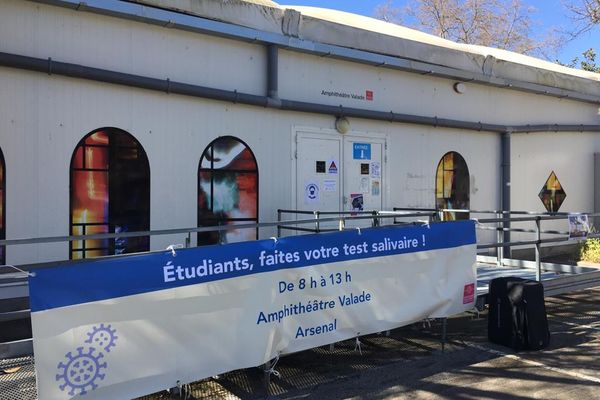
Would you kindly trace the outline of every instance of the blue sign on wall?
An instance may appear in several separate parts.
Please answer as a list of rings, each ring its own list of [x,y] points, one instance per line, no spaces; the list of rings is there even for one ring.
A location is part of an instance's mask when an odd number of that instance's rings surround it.
[[[369,143],[353,143],[353,159],[370,160],[371,158],[371,144]]]

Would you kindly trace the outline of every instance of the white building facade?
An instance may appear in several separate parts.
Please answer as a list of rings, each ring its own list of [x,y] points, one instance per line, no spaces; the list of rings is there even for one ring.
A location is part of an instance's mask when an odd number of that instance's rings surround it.
[[[347,14],[308,8],[285,8],[272,3],[146,0],[134,4],[114,0],[79,2],[66,0],[27,1],[5,0],[0,6],[0,147],[3,156],[2,193],[2,226],[5,239],[63,236],[87,233],[182,228],[216,224],[276,221],[278,209],[335,211],[390,210],[396,207],[434,208],[442,205],[484,210],[501,209],[547,211],[537,195],[553,171],[566,195],[559,211],[595,211],[594,155],[600,152],[600,76],[497,50],[460,45],[383,22]],[[185,240],[185,235],[152,236],[148,242],[121,244],[107,240],[6,246],[4,262],[17,265],[142,250],[157,250]],[[230,241],[274,236],[274,229],[227,234]],[[211,242],[214,238],[193,236],[191,245]]]

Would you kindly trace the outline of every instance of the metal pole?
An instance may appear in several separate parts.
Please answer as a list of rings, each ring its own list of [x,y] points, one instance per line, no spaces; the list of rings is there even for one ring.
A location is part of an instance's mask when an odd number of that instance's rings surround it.
[[[277,223],[278,221],[277,230],[277,236],[278,238],[281,237],[281,228],[280,221],[281,223],[282,214],[281,210],[278,210],[277,213]]]
[[[375,209],[374,211],[372,211],[373,218],[372,223],[372,227],[377,227],[379,225],[377,217],[378,213]]]
[[[501,137],[501,151],[502,173],[502,185],[501,189],[502,203],[502,209],[506,218],[510,218],[511,202],[511,132],[504,132]],[[503,228],[505,229],[503,233],[503,243],[508,243],[511,241],[510,234],[510,220],[502,224]],[[511,252],[510,247],[506,246],[503,249],[503,257],[511,258]]]
[[[269,397],[270,389],[269,391],[271,380],[271,373],[272,361],[270,360],[263,365],[263,371],[264,375],[263,376],[263,381],[265,389],[266,397]]]
[[[536,281],[540,282],[542,279],[541,259],[540,255],[541,239],[541,231],[540,226],[541,218],[537,217],[535,222],[536,224],[536,238],[535,251],[536,273]]]
[[[225,236],[227,232],[222,230],[220,230],[218,231],[219,237],[219,244],[223,244],[225,241]],[[221,226],[221,222],[219,221],[217,226]]]
[[[267,96],[271,99],[278,99],[278,47],[275,45],[267,45]]]
[[[191,232],[188,232],[187,236],[185,240],[185,247],[187,248],[191,247]]]
[[[319,211],[315,211],[314,214],[316,219],[315,224],[315,228],[317,233],[321,232],[320,231],[320,223],[319,219],[320,213]]]
[[[496,246],[497,258],[497,266],[501,268],[503,261],[503,247],[499,246],[497,248]],[[502,244],[503,236],[503,231],[501,230],[502,226],[502,222],[498,222],[497,225],[497,243],[498,245]],[[502,218],[502,213],[497,213],[497,217],[498,219]]]
[[[442,352],[446,351],[445,350],[445,346],[447,335],[447,318],[443,318],[442,321]]]

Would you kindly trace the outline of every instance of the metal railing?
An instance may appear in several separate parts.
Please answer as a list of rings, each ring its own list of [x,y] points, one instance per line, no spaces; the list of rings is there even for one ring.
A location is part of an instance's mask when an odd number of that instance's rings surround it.
[[[428,210],[415,210],[409,213],[404,212],[372,210],[368,211],[310,211],[300,210],[278,209],[278,226],[277,233],[280,237],[284,230],[299,232],[319,233],[345,230],[347,221],[370,221],[370,227],[376,227],[381,226],[381,222],[392,218],[394,224],[403,223],[398,221],[398,218],[416,218],[414,217],[427,218],[425,221],[429,223],[435,221],[435,213]],[[284,214],[299,215],[312,215],[314,228],[305,228],[292,225],[293,220],[283,221]],[[321,226],[327,222],[338,222],[338,228],[328,228]],[[303,222],[307,220],[299,220],[297,222]]]
[[[499,267],[507,265],[527,265],[523,263],[516,263],[511,261],[510,250],[515,247],[533,247],[536,276],[536,280],[540,281],[542,273],[545,269],[541,259],[541,253],[542,245],[553,244],[575,243],[569,236],[569,231],[542,229],[542,222],[551,221],[568,220],[569,216],[576,215],[586,215],[591,223],[595,217],[600,217],[600,213],[573,213],[563,212],[549,213],[524,211],[480,210],[442,209],[438,210],[423,208],[394,208],[395,211],[418,211],[437,212],[440,220],[443,213],[468,213],[477,223],[477,229],[483,231],[497,231],[496,241],[492,243],[478,243],[477,250],[496,249],[495,264]],[[515,240],[505,241],[505,232],[532,234],[531,240]],[[512,225],[524,223],[533,223],[533,227],[527,228],[517,228]],[[598,238],[600,235],[593,229],[587,238]],[[473,215],[483,215],[484,218],[473,218]],[[556,270],[555,264],[549,269]],[[570,272],[577,269],[570,268]],[[492,216],[485,219],[486,215]]]
[[[316,233],[344,230],[348,221],[369,221],[371,227],[381,226],[382,222],[391,219],[393,223],[410,223],[401,219],[416,218],[421,218],[420,222],[438,222],[443,220],[442,213],[466,213],[478,215],[484,214],[493,215],[493,218],[474,218],[478,224],[478,229],[485,230],[493,230],[500,232],[533,233],[537,236],[533,240],[504,242],[500,234],[495,243],[478,244],[478,249],[497,248],[555,243],[569,240],[567,231],[541,230],[541,221],[560,220],[566,220],[571,213],[542,213],[522,211],[487,211],[425,208],[404,208],[396,207],[391,211],[372,210],[368,211],[314,211],[277,209],[277,222],[248,223],[241,224],[154,230],[134,232],[106,233],[87,235],[73,235],[10,239],[0,240],[0,246],[7,246],[52,243],[75,241],[108,239],[183,234],[185,247],[190,247],[192,234],[197,233],[246,229],[276,228],[278,237],[285,231],[290,231]],[[504,227],[506,223],[520,223],[523,222],[534,222],[536,227],[529,229]],[[313,218],[283,220],[284,214],[309,216]],[[334,222],[338,224],[338,228],[324,227],[323,223]],[[600,217],[600,213],[580,213],[589,217]],[[542,238],[541,235],[563,235],[558,238]],[[486,224],[496,224],[496,226],[483,226]],[[589,237],[600,237],[597,233]],[[29,266],[23,266],[25,270]]]
[[[280,210],[278,222],[254,223],[201,227],[181,228],[119,233],[107,233],[86,235],[55,236],[32,238],[24,238],[0,240],[0,246],[12,246],[56,243],[85,240],[111,239],[148,236],[175,235],[183,235],[181,247],[190,247],[192,242],[191,235],[195,233],[208,232],[220,232],[242,229],[255,229],[276,228],[279,236],[283,230],[288,229],[305,232],[324,232],[330,229],[322,229],[321,224],[333,222],[338,224],[338,230],[349,229],[345,227],[345,220],[372,220],[371,225],[378,226],[381,220],[402,217],[428,217],[431,213],[416,212],[412,213],[392,213],[384,216],[382,212],[354,213],[348,213],[340,216],[336,213],[322,212],[318,213],[298,211],[298,215],[310,215],[314,218],[309,218],[286,221],[280,219],[285,210]],[[28,292],[27,275],[34,273],[36,269],[64,264],[79,263],[87,260],[63,260],[15,266],[10,265],[6,266],[0,266],[0,302],[6,300],[23,300],[23,304],[27,303]],[[12,342],[0,343],[0,358],[4,358],[33,353],[31,338]],[[0,322],[8,322],[29,317],[30,311],[25,304],[21,309],[6,311],[0,310]],[[103,257],[114,257],[125,258],[132,254],[123,254]],[[162,252],[166,250],[155,250],[148,253]],[[224,235],[220,234],[218,238],[222,239]]]
[[[315,233],[334,231],[338,229],[322,227],[325,222],[339,222],[339,228],[344,230],[347,220],[369,220],[372,227],[380,226],[383,220],[391,218],[395,224],[408,222],[398,220],[404,218],[426,218],[428,223],[444,222],[444,215],[466,213],[477,223],[476,228],[481,231],[493,231],[497,232],[495,241],[488,243],[482,243],[478,241],[477,248],[479,252],[489,249],[496,249],[495,263],[498,267],[515,265],[510,256],[511,249],[515,247],[533,247],[536,273],[536,280],[540,281],[545,266],[542,262],[541,251],[542,245],[555,244],[560,244],[571,241],[568,231],[548,229],[542,229],[542,222],[549,221],[567,220],[571,215],[587,215],[590,220],[596,217],[600,217],[600,213],[545,213],[525,211],[478,210],[394,207],[392,212],[375,210],[363,211],[320,211],[290,210],[282,209],[278,210],[278,221],[283,222],[284,215],[312,215],[313,227],[309,228],[290,225],[278,226],[278,237],[282,234],[284,230]],[[525,240],[505,241],[505,232],[534,235],[531,239]],[[533,223],[533,227],[514,227],[513,224],[522,224]],[[590,233],[587,238],[599,238],[600,234]],[[558,269],[552,265],[551,270]],[[473,218],[480,215],[484,218]],[[577,269],[570,268],[569,272]],[[522,262],[519,264],[530,266]]]
[[[566,220],[572,213],[541,213],[522,211],[490,211],[420,208],[402,208],[396,207],[391,211],[372,210],[368,211],[313,211],[281,209],[277,210],[278,221],[274,222],[250,223],[235,225],[228,225],[182,228],[118,233],[106,233],[86,235],[57,236],[0,240],[0,246],[26,245],[88,240],[111,239],[147,236],[174,235],[183,234],[184,247],[191,247],[191,234],[206,232],[219,232],[242,229],[277,228],[277,236],[281,236],[284,231],[315,233],[329,232],[347,229],[346,224],[350,221],[368,221],[371,227],[377,227],[390,220],[394,224],[428,223],[443,222],[443,213],[467,213],[471,215],[492,215],[492,218],[473,218],[477,223],[477,229],[497,232],[496,241],[491,243],[477,243],[477,250],[483,250],[493,248],[497,249],[497,264],[502,267],[505,257],[502,250],[520,246],[534,246],[536,265],[540,266],[540,253],[542,244],[555,244],[569,241],[569,231],[543,230],[541,226],[543,221]],[[503,232],[525,233],[536,235],[530,240],[505,242]],[[28,271],[41,267],[76,261],[66,260],[23,265],[18,268]],[[508,224],[534,222],[534,228],[524,228],[506,227]],[[283,220],[285,214],[295,216],[312,216],[312,218],[291,219]],[[591,217],[600,217],[600,213],[579,213]],[[324,226],[327,222],[337,224],[336,228]],[[600,234],[592,233],[588,237],[600,237]],[[126,257],[127,254],[107,257]],[[8,277],[7,275],[0,272],[0,276]]]
[[[567,291],[600,285],[600,270],[592,272],[582,267],[569,267],[558,264],[546,264],[541,262],[541,246],[547,244],[557,244],[569,241],[569,232],[549,229],[543,230],[542,223],[547,221],[566,220],[571,213],[541,213],[521,211],[490,211],[414,208],[394,208],[393,211],[349,211],[339,212],[277,209],[278,221],[272,222],[156,230],[137,232],[113,233],[0,240],[0,246],[10,246],[65,242],[79,240],[112,239],[130,237],[183,234],[184,243],[183,247],[190,247],[192,233],[248,229],[277,228],[277,236],[281,236],[285,231],[300,233],[319,233],[357,228],[347,227],[348,222],[361,222],[375,228],[387,224],[418,224],[443,223],[443,213],[469,213],[470,217],[474,215],[491,216],[490,218],[473,218],[479,231],[497,231],[496,240],[491,243],[477,243],[477,250],[497,249],[495,258],[478,255],[479,260],[489,263],[494,263],[499,267],[510,266],[524,268],[536,268],[536,280],[542,280],[542,271],[551,271],[571,274],[549,281],[544,281],[547,295],[563,293]],[[80,262],[65,260],[18,266],[24,272],[0,273],[0,300],[28,297],[26,274],[49,265],[55,266],[65,263]],[[534,246],[535,261],[533,266],[525,261],[505,257],[504,250],[524,246]],[[31,344],[30,340],[0,344],[0,356],[12,354],[24,354],[31,350]],[[29,309],[0,313],[0,322],[29,317]],[[527,234],[535,235],[531,240],[504,241],[504,232]],[[510,224],[523,224],[532,222],[534,227],[510,227]],[[600,217],[600,213],[583,213],[589,217]],[[106,257],[126,257],[130,255],[126,254]],[[588,237],[600,237],[600,234],[592,234]],[[291,216],[299,219],[283,219]]]

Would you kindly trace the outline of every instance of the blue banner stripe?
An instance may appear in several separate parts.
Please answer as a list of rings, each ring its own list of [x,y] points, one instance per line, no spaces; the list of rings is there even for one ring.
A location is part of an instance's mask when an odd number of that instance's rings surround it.
[[[137,255],[128,257],[104,259],[38,270],[29,282],[31,308],[32,312],[185,286],[290,268],[297,268],[329,263],[457,247],[476,243],[474,221],[458,221],[449,223],[440,223],[424,226],[386,227],[281,238],[277,240],[264,240],[177,250],[176,258],[169,252]]]

